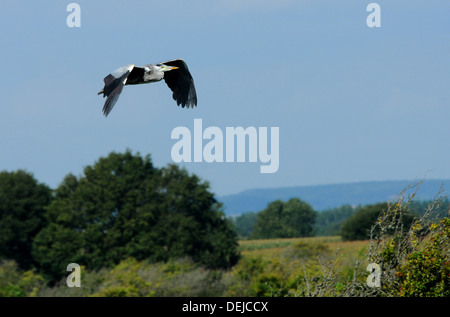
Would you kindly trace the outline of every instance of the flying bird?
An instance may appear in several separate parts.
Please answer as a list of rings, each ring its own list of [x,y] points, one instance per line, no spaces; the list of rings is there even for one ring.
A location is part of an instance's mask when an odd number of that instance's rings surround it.
[[[173,98],[179,106],[190,108],[191,107],[197,106],[197,97],[193,78],[190,73],[187,64],[181,59],[177,59],[155,64],[149,64],[142,66],[136,66],[132,64],[121,67],[108,75],[104,79],[104,87],[97,95],[103,94],[107,98],[103,107],[103,113],[106,117],[110,113],[117,101],[125,85],[131,85],[146,84],[160,81],[164,79],[167,85],[173,91]]]

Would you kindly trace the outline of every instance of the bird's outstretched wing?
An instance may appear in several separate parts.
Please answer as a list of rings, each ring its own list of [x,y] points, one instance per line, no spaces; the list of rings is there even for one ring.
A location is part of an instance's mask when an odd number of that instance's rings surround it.
[[[105,85],[103,89],[97,94],[103,93],[103,97],[107,96],[107,98],[103,107],[103,114],[107,117],[117,101],[122,90],[127,81],[129,75],[135,67],[134,64],[129,64],[131,65],[124,66],[116,70],[110,74],[105,77],[104,80]]]
[[[187,107],[187,108],[197,106],[197,97],[193,79],[189,71],[187,64],[181,59],[177,59],[160,63],[169,66],[179,67],[178,68],[164,73],[164,79],[166,83],[173,93],[173,98],[177,103],[178,106]]]

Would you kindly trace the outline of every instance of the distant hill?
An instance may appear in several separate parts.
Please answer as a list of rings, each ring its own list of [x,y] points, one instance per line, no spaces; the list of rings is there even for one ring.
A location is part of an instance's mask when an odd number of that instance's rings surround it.
[[[223,196],[219,196],[218,200],[224,204],[225,213],[230,216],[244,213],[261,211],[271,202],[278,199],[285,200],[295,197],[307,202],[317,211],[322,211],[327,209],[341,206],[345,204],[356,205],[371,204],[395,199],[401,192],[411,186],[417,185],[418,181],[373,181],[371,182],[364,182],[322,185],[259,189],[246,190],[237,194]],[[434,198],[442,186],[446,195],[450,192],[450,180],[425,180],[421,185],[416,195],[416,200],[429,200]],[[406,193],[412,193],[414,190],[406,190]]]

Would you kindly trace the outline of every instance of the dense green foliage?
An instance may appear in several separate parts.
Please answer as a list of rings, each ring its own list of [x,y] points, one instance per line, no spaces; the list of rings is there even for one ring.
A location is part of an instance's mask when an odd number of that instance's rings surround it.
[[[377,204],[364,206],[356,210],[354,214],[350,217],[342,224],[341,231],[341,235],[344,240],[366,240],[370,238],[369,234],[371,228],[375,223],[379,216],[383,211],[387,209],[388,205],[387,203],[379,203]]]
[[[316,218],[313,227],[312,234],[316,236],[331,236],[340,234],[342,224],[355,212],[355,208],[349,205],[344,205],[342,206],[320,212],[316,212]],[[259,216],[262,211],[259,212],[250,212],[231,218],[232,221],[240,238],[246,239],[247,238],[269,238],[274,235],[264,236],[257,232],[253,233]],[[288,234],[281,235],[279,236],[289,237]]]
[[[29,270],[25,271],[21,270],[18,266],[16,261],[12,260],[4,260],[0,262],[0,297],[15,297],[32,296],[36,296],[38,291],[44,284],[44,279],[40,274],[36,274],[34,270]]]
[[[14,260],[18,263],[20,267],[28,269],[35,263],[31,256],[32,240],[34,237],[45,224],[44,212],[51,199],[51,191],[46,185],[38,183],[36,179],[31,174],[21,170],[14,172],[0,172],[0,259],[9,259]]]
[[[405,260],[398,268],[396,273],[399,296],[412,297],[432,297],[441,296],[450,297],[450,218],[445,218],[438,224],[432,224],[430,228],[432,232],[424,243],[422,248],[417,248],[418,244],[418,240],[413,240],[416,250],[408,254]],[[419,230],[422,228],[415,228],[412,230]]]
[[[148,156],[144,158],[128,151],[124,153],[112,153],[107,157],[101,158],[92,166],[87,166],[84,170],[84,175],[78,178],[69,174],[56,190],[54,199],[48,208],[47,216],[48,224],[34,239],[33,254],[43,271],[52,279],[59,278],[67,265],[73,262],[84,265],[90,269],[98,269],[111,266],[127,258],[134,258],[138,260],[149,259],[156,261],[163,261],[184,256],[189,256],[208,267],[230,268],[238,260],[237,247],[237,237],[232,226],[222,213],[220,205],[208,190],[209,185],[174,165],[159,169],[153,166]]]
[[[372,230],[372,239],[369,256],[370,261],[379,264],[383,273],[381,286],[374,295],[385,296],[432,297],[450,296],[450,210],[448,209],[442,215],[442,206],[447,203],[442,198],[438,198],[428,204],[425,213],[412,219],[409,211],[410,201],[406,202],[400,201],[390,205],[388,209],[381,214]]]
[[[357,208],[355,212],[346,220],[342,223],[340,235],[344,241],[361,240],[369,239],[372,227],[376,224],[380,215],[392,207],[387,203],[378,203],[378,204],[362,206]],[[402,222],[403,228],[406,232],[411,225],[415,217],[420,215],[411,213],[409,205],[407,206],[402,206]],[[372,234],[379,234],[379,231],[372,231]],[[390,217],[398,217],[398,215],[390,214]],[[388,230],[394,230],[396,229],[390,228]]]
[[[302,237],[313,236],[313,227],[316,217],[316,213],[308,203],[304,202],[297,198],[293,198],[286,202],[283,202],[279,200],[270,203],[265,210],[261,211],[257,216],[255,227],[252,233],[252,238],[279,238]]]

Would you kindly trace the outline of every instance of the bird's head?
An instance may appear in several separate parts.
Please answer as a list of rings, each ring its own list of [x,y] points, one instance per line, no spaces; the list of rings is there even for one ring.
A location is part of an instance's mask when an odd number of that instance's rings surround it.
[[[167,66],[167,65],[160,63],[162,64],[156,64],[156,67],[158,67],[160,71],[164,72],[172,70],[178,69],[178,67],[171,66]]]

